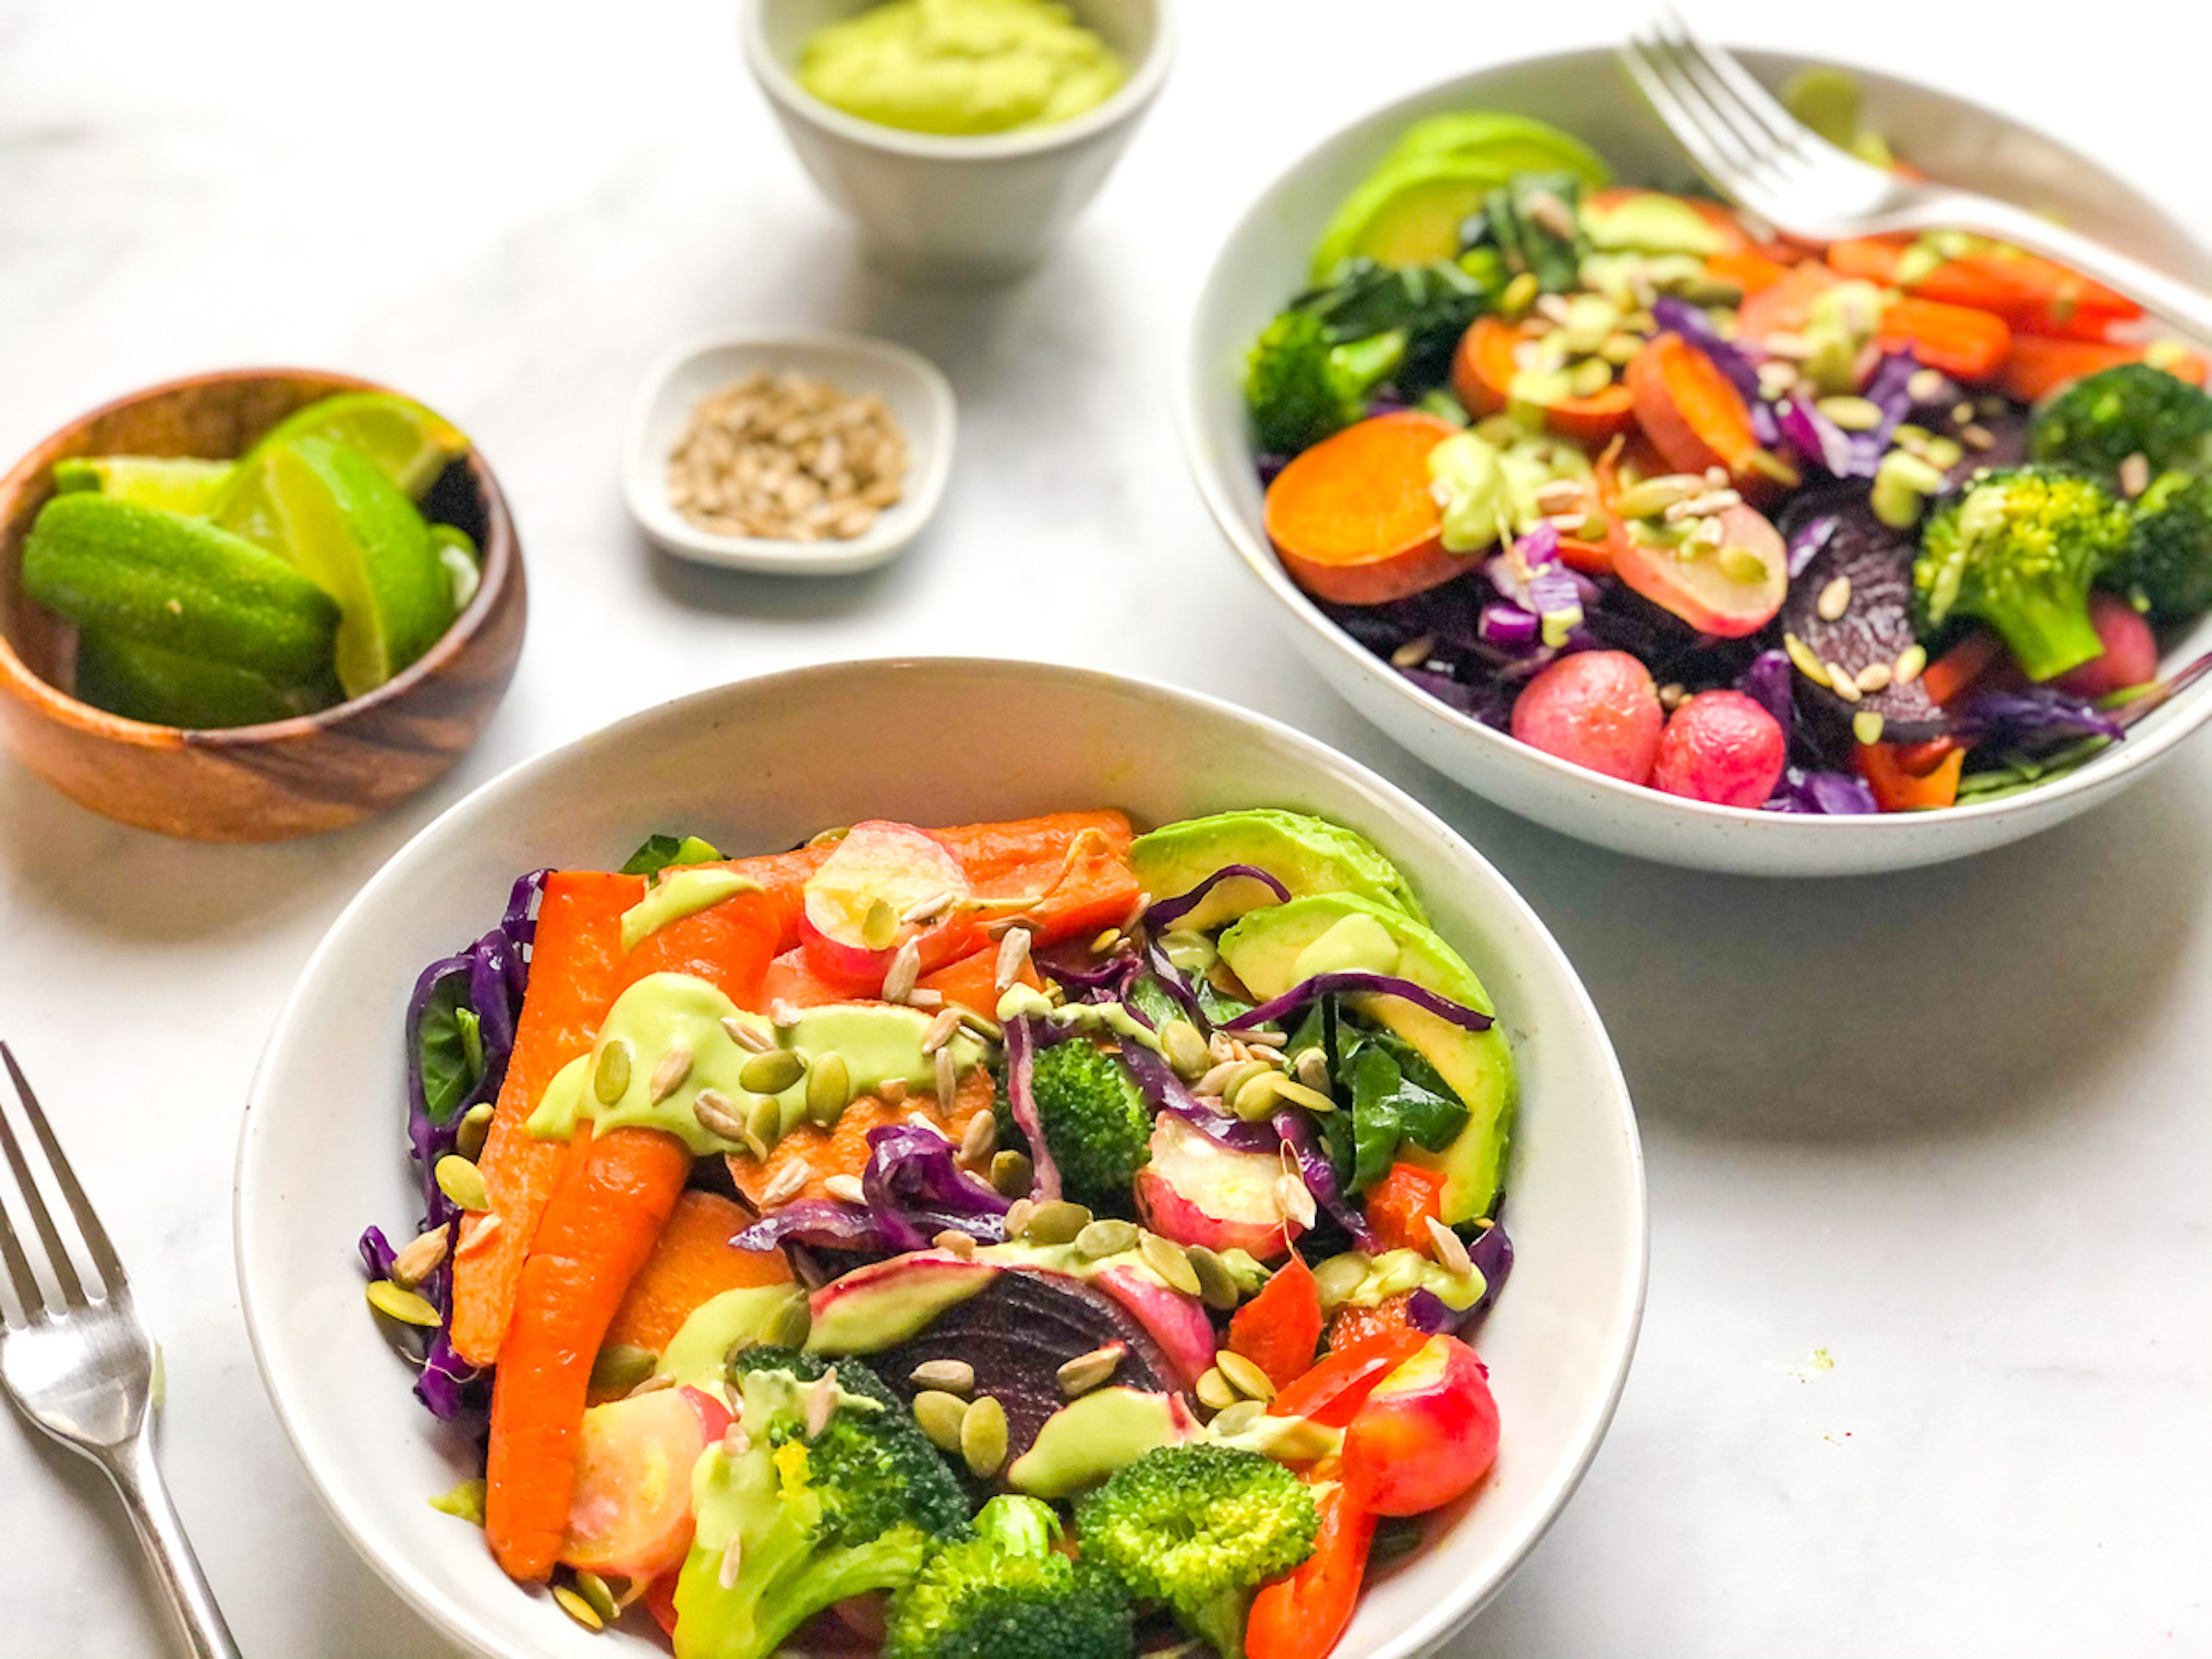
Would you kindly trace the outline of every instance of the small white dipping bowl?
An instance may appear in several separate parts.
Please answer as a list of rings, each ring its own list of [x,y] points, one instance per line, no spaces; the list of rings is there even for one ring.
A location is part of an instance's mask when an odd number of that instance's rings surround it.
[[[949,476],[958,423],[953,392],[943,374],[928,360],[906,347],[874,339],[830,334],[737,332],[698,338],[671,349],[649,371],[633,406],[622,442],[621,482],[625,504],[648,538],[670,553],[702,563],[759,573],[845,575],[876,568],[905,550],[935,514]],[[808,542],[724,535],[694,524],[673,507],[669,496],[669,457],[693,409],[702,399],[758,371],[795,372],[829,382],[843,394],[879,394],[906,437],[909,465],[902,496],[858,536]]]
[[[1933,864],[2000,846],[2065,820],[2140,779],[2212,714],[2212,677],[2200,682],[2133,728],[2125,741],[2062,782],[1996,802],[1928,813],[1831,818],[1766,813],[1693,802],[1603,776],[1520,743],[1430,697],[1352,640],[1288,579],[1266,538],[1241,385],[1244,356],[1259,329],[1307,282],[1312,251],[1329,214],[1411,122],[1443,110],[1494,110],[1532,115],[1561,126],[1598,149],[1623,182],[1680,186],[1694,178],[1688,161],[1640,100],[1606,51],[1587,50],[1522,60],[1439,83],[1357,123],[1298,159],[1236,222],[1216,259],[1196,306],[1182,373],[1179,408],[1187,454],[1209,510],[1263,589],[1292,643],[1341,695],[1401,744],[1470,789],[1524,816],[1601,846],[1671,864],[1734,873],[1797,877],[1863,874]],[[1935,88],[1860,69],[1870,122],[1927,173],[2059,213],[2067,222],[2187,277],[2212,280],[2212,263],[2171,218],[2100,167],[2018,123]],[[1777,88],[1807,61],[1771,52],[1740,54],[1762,82]],[[2163,665],[2170,671],[2212,647],[2212,618],[2175,642]]]
[[[479,1467],[468,1437],[429,1418],[367,1307],[355,1239],[368,1222],[404,1230],[419,1210],[406,1155],[402,1015],[419,970],[497,922],[514,876],[541,865],[608,867],[653,830],[693,831],[736,853],[788,848],[824,827],[878,816],[944,824],[1116,805],[1145,824],[1258,804],[1318,813],[1368,834],[1406,871],[1441,933],[1464,953],[1491,993],[1521,1072],[1522,1100],[1504,1210],[1518,1262],[1477,1341],[1502,1413],[1500,1461],[1474,1499],[1431,1519],[1428,1547],[1373,1583],[1335,1659],[1410,1659],[1441,1642],[1497,1589],[1564,1506],[1606,1430],[1637,1335],[1646,1272],[1645,1191],[1634,1113],[1609,1041],[1574,971],[1536,916],[1488,863],[1415,800],[1351,761],[1284,725],[1185,692],[1091,671],[982,661],[925,660],[812,667],[710,690],[649,711],[517,767],[455,805],[392,858],[331,927],[280,1015],[250,1093],[237,1171],[235,1231],[243,1313],[271,1400],[313,1484],[344,1534],[400,1595],[466,1651],[498,1659],[607,1659],[658,1651],[638,1637],[591,1634],[500,1575],[477,1532],[426,1502]]]
[[[1099,189],[1165,79],[1176,45],[1171,0],[1069,0],[1077,21],[1093,29],[1124,58],[1129,78],[1108,100],[1072,120],[1039,128],[986,135],[943,135],[907,131],[857,118],[819,100],[801,88],[795,75],[804,41],[821,27],[870,8],[878,0],[741,0],[740,30],[745,55],[806,169],[830,199],[855,218],[870,263],[895,276],[922,282],[952,284],[1005,282],[1031,269]]]

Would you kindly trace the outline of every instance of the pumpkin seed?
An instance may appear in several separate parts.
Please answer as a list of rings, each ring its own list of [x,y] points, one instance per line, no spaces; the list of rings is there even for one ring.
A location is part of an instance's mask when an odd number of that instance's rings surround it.
[[[766,1053],[774,1046],[772,1039],[737,1016],[724,1017],[720,1022],[724,1030],[735,1043],[752,1053]]]
[[[1882,409],[1869,399],[1853,395],[1835,395],[1820,398],[1816,405],[1817,409],[1838,427],[1848,432],[1872,431],[1880,427],[1885,418]]]
[[[924,1360],[911,1371],[909,1380],[919,1388],[931,1389],[959,1394],[967,1394],[973,1390],[975,1380],[974,1369],[967,1362],[951,1359]]]
[[[556,1603],[573,1620],[590,1630],[598,1631],[605,1628],[605,1620],[583,1596],[567,1585],[554,1585],[551,1594]]]
[[[970,1408],[967,1401],[950,1392],[930,1389],[918,1393],[912,1401],[912,1409],[916,1421],[925,1435],[939,1450],[949,1453],[960,1452],[964,1421]]]
[[[1218,1412],[1212,1420],[1211,1428],[1218,1435],[1231,1436],[1242,1434],[1253,1427],[1265,1410],[1264,1403],[1254,1399],[1238,1400]]]
[[[594,1096],[601,1104],[611,1106],[620,1100],[628,1089],[632,1067],[632,1054],[629,1042],[618,1037],[604,1045],[594,1065],[593,1084]]]
[[[1853,715],[1852,729],[1855,739],[1862,744],[1870,746],[1880,742],[1885,725],[1884,716],[1877,711],[1862,711]]]
[[[1201,1404],[1215,1411],[1222,1410],[1237,1403],[1241,1396],[1218,1367],[1209,1369],[1198,1379],[1194,1392]]]
[[[395,1253],[391,1271],[392,1279],[405,1288],[412,1288],[429,1277],[445,1258],[449,1244],[449,1230],[441,1226],[424,1231]]]
[[[1281,1073],[1254,1062],[1249,1064],[1261,1066],[1239,1083],[1233,1093],[1225,1094],[1224,1098],[1236,1116],[1246,1121],[1256,1121],[1272,1115],[1278,1099],[1280,1086],[1287,1081]]]
[[[1004,1462],[1008,1449],[1008,1423],[1003,1405],[994,1396],[987,1394],[978,1397],[964,1413],[959,1429],[959,1452],[970,1472],[979,1478],[994,1474]]]
[[[1622,518],[1644,519],[1660,516],[1668,509],[1700,492],[1702,480],[1685,475],[1663,475],[1630,486],[1618,492],[1614,502],[1614,512]]]
[[[378,1280],[367,1287],[367,1300],[375,1310],[398,1322],[418,1327],[435,1329],[442,1324],[442,1317],[435,1306],[416,1292],[403,1288],[390,1280]]]
[[[480,1103],[465,1113],[455,1129],[455,1151],[474,1162],[481,1154],[496,1111],[491,1103]]]
[[[979,1111],[971,1119],[964,1131],[959,1151],[959,1161],[971,1166],[978,1165],[989,1159],[996,1146],[997,1130],[994,1112]]]
[[[1095,1219],[1080,1230],[1073,1241],[1076,1252],[1086,1260],[1094,1261],[1121,1253],[1135,1246],[1141,1230],[1133,1223],[1121,1219]]]
[[[806,1094],[806,1113],[812,1122],[825,1127],[833,1124],[851,1102],[853,1095],[849,1066],[843,1057],[835,1051],[825,1051],[814,1057],[808,1072]]]
[[[710,1088],[700,1090],[693,1101],[694,1116],[703,1128],[724,1140],[738,1144],[746,1139],[745,1123],[735,1112],[734,1103],[718,1090]]]
[[[1829,683],[1826,668],[1805,642],[1793,633],[1785,631],[1783,638],[1785,653],[1803,676],[1816,684],[1826,687]]]
[[[577,1594],[604,1622],[610,1622],[619,1616],[620,1609],[616,1597],[606,1580],[588,1571],[577,1571],[574,1575],[574,1588]]]
[[[650,1081],[649,1091],[649,1103],[657,1104],[675,1091],[689,1075],[693,1065],[693,1053],[687,1044],[678,1041],[671,1044],[656,1065]]]
[[[900,925],[899,912],[885,900],[878,898],[871,901],[863,920],[861,931],[863,944],[870,950],[887,950],[896,938]]]
[[[1326,1114],[1335,1111],[1335,1101],[1324,1089],[1312,1087],[1279,1074],[1274,1074],[1273,1091],[1277,1098],[1297,1104],[1314,1113]]]
[[[750,1057],[740,1069],[738,1081],[745,1089],[761,1095],[778,1095],[798,1081],[807,1069],[799,1055],[792,1050],[779,1049]]]
[[[1209,1067],[1210,1057],[1206,1045],[1194,1025],[1187,1019],[1176,1018],[1169,1021],[1161,1030],[1160,1036],[1162,1051],[1177,1073],[1187,1080],[1202,1076]]]
[[[1127,1351],[1126,1344],[1115,1340],[1078,1356],[1059,1366],[1055,1378],[1064,1396],[1074,1399],[1095,1389],[1109,1381],[1120,1365]]]
[[[1239,1300],[1238,1286],[1222,1257],[1209,1247],[1194,1245],[1187,1248],[1185,1257],[1192,1268],[1199,1285],[1199,1294],[1206,1306],[1217,1311],[1228,1311],[1236,1308]]]
[[[1030,1243],[1045,1246],[1071,1243],[1091,1221],[1091,1212],[1083,1206],[1065,1200],[1052,1200],[1033,1206],[1022,1234]]]
[[[1003,1195],[1017,1198],[1029,1192],[1033,1183],[1033,1165],[1029,1156],[1014,1148],[998,1151],[992,1159],[989,1179],[994,1189]]]
[[[457,1154],[448,1154],[439,1159],[434,1171],[437,1183],[446,1197],[462,1209],[481,1212],[491,1208],[485,1179],[477,1165]]]
[[[757,1157],[765,1159],[768,1151],[780,1136],[782,1129],[782,1112],[780,1103],[774,1095],[765,1094],[755,1097],[749,1106],[745,1118],[745,1137]]]
[[[468,1522],[479,1527],[484,1525],[488,1481],[479,1477],[461,1480],[444,1493],[428,1500],[430,1507],[439,1512]]]
[[[1147,1232],[1142,1235],[1139,1247],[1145,1261],[1158,1276],[1174,1288],[1191,1295],[1200,1294],[1200,1283],[1184,1249],[1157,1233]]]
[[[804,1291],[793,1293],[765,1324],[763,1334],[766,1340],[775,1346],[796,1348],[805,1346],[811,1330],[811,1301]]]
[[[624,1394],[656,1371],[659,1356],[653,1350],[634,1345],[615,1343],[603,1346],[596,1355],[590,1376],[590,1388],[594,1394]]]
[[[1277,1391],[1273,1382],[1256,1363],[1240,1353],[1225,1349],[1216,1354],[1216,1367],[1226,1380],[1241,1394],[1263,1403],[1272,1400]]]

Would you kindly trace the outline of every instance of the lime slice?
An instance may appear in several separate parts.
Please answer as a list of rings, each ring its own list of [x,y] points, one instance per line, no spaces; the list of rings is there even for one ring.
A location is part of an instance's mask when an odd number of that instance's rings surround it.
[[[92,491],[136,504],[194,516],[206,516],[234,469],[233,463],[190,458],[114,455],[71,458],[56,462],[53,472],[56,492]]]
[[[455,613],[465,610],[481,586],[481,559],[474,539],[458,526],[433,523],[429,526],[433,545],[451,582]]]
[[[323,687],[289,685],[252,671],[177,653],[95,629],[79,631],[74,692],[80,700],[129,719],[189,729],[211,729],[259,724],[310,713],[335,700],[339,693],[335,680]]]
[[[306,436],[344,443],[361,453],[410,499],[418,499],[450,462],[468,451],[469,440],[449,422],[421,405],[388,393],[359,392],[336,394],[300,408],[261,437],[248,459],[263,450]]]
[[[455,618],[453,585],[421,514],[379,465],[352,446],[316,437],[298,437],[276,444],[260,443],[243,464],[218,518],[222,526],[279,555],[337,600],[341,614],[335,656],[338,678],[347,697],[356,697],[383,683],[427,651]]]

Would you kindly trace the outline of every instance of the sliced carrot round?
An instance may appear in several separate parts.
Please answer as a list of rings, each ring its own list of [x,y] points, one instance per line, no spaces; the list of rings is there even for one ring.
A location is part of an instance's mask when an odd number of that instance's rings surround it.
[[[1342,604],[1374,605],[1418,593],[1450,580],[1469,567],[1466,559],[1443,550],[1441,511],[1431,492],[1428,461],[1430,452],[1456,430],[1448,421],[1409,409],[1367,418],[1309,449],[1289,463],[1268,488],[1264,509],[1265,529],[1293,580],[1315,596]]]
[[[1497,317],[1484,317],[1468,329],[1455,352],[1452,374],[1453,391],[1464,405],[1479,416],[1499,413],[1508,408],[1518,368],[1514,353],[1526,337],[1512,324]],[[1591,444],[1600,444],[1629,428],[1633,418],[1632,399],[1626,385],[1617,382],[1590,396],[1570,396],[1539,406],[1547,428]]]

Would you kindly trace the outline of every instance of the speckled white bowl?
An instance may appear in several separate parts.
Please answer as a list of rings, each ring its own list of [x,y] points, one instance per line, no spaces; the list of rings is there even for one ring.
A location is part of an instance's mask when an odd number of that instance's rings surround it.
[[[2125,742],[2058,783],[1995,802],[1935,813],[1840,818],[1771,814],[1691,802],[1603,776],[1522,744],[1430,697],[1353,641],[1288,578],[1266,538],[1240,386],[1244,355],[1258,330],[1306,280],[1312,248],[1332,209],[1411,121],[1444,109],[1488,109],[1525,113],[1559,124],[1594,146],[1627,182],[1687,182],[1688,167],[1606,52],[1585,49],[1488,68],[1432,86],[1353,124],[1298,159],[1230,230],[1197,302],[1183,366],[1179,409],[1187,454],[1206,502],[1296,648],[1341,695],[1397,741],[1459,782],[1519,814],[1601,846],[1680,865],[1736,873],[1796,877],[1853,875],[1933,864],[2004,845],[2074,817],[2142,778],[2212,715],[2212,677],[2143,720]],[[2188,277],[2212,281],[2212,262],[2172,219],[2101,168],[2013,120],[1935,88],[1861,70],[1871,121],[1930,174],[2058,212],[2075,226]],[[1771,53],[1742,53],[1759,78],[1777,87],[1806,60]],[[2169,670],[2212,648],[2212,617],[2172,646]]]
[[[243,1313],[271,1399],[315,1487],[348,1539],[402,1595],[467,1652],[500,1659],[600,1659],[654,1652],[642,1638],[594,1636],[502,1578],[475,1533],[425,1501],[478,1466],[467,1440],[428,1418],[366,1309],[355,1240],[365,1222],[405,1225],[418,1203],[405,1160],[401,1018],[419,968],[496,921],[514,875],[543,865],[606,866],[653,830],[694,830],[735,852],[784,848],[825,826],[878,815],[951,823],[1112,803],[1150,822],[1263,803],[1319,813],[1365,832],[1393,856],[1490,991],[1519,1064],[1524,1097],[1508,1184],[1518,1265],[1479,1338],[1505,1426],[1498,1468],[1471,1503],[1436,1518],[1430,1546],[1372,1585],[1336,1659],[1408,1659],[1437,1645],[1495,1591],[1565,1505],[1606,1430],[1636,1338],[1646,1273],[1645,1194],[1634,1115],[1610,1042],[1575,972],[1535,915],[1487,861],[1413,799],[1348,759],[1274,722],[1186,692],[1090,671],[994,662],[941,660],[834,665],[743,682],[663,705],[519,766],[456,804],[391,859],[331,927],[281,1014],[249,1095],[236,1182],[236,1246]]]

